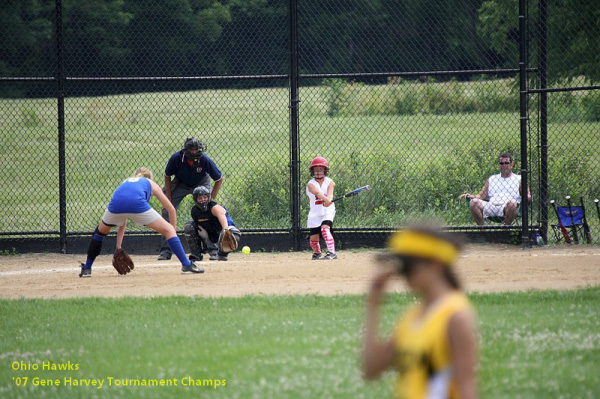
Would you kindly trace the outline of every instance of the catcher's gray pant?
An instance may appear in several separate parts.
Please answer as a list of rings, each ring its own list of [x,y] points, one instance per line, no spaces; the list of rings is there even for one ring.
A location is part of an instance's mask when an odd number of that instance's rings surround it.
[[[208,233],[204,228],[200,227],[196,228],[194,221],[188,221],[184,227],[184,231],[187,242],[190,249],[191,254],[198,255],[205,252],[202,247],[204,246],[209,253],[214,254],[218,252],[218,248],[216,244],[210,241]],[[200,241],[201,238],[203,242],[203,245]]]
[[[171,189],[171,202],[177,211],[179,206],[183,200],[187,195],[191,195],[196,187],[185,186],[174,179]],[[168,244],[166,239],[163,239],[159,252],[172,254],[172,251]],[[208,173],[198,186],[207,186],[210,190],[210,178]],[[219,250],[216,244],[210,243],[212,245],[208,245],[208,249],[210,253],[215,253]],[[165,220],[170,221],[169,218],[168,213],[166,209],[162,211],[162,215]],[[164,188],[162,192],[165,192]]]

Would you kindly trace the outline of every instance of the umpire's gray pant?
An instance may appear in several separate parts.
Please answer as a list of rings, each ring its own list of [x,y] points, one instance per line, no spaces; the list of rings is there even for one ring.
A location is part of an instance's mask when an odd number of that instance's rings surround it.
[[[207,174],[197,186],[193,187],[187,186],[180,183],[175,179],[173,180],[171,188],[171,204],[175,207],[176,211],[185,197],[193,193],[194,189],[199,186],[205,186],[211,189],[210,178]],[[172,251],[168,244],[166,239],[163,239],[159,252],[172,254]],[[208,247],[209,253],[216,253],[218,250],[217,246],[209,241]],[[170,221],[167,210],[163,208],[162,215],[166,221]],[[162,192],[165,192],[164,188]],[[189,218],[189,211],[188,216]]]

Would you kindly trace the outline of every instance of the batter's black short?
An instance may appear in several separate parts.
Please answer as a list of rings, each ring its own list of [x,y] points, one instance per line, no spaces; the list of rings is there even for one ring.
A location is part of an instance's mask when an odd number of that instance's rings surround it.
[[[321,232],[321,227],[313,227],[315,228],[310,228],[310,235],[314,235],[322,233]],[[321,226],[326,225],[328,225],[331,229],[334,221],[328,220],[324,220],[321,224]],[[331,231],[333,231],[332,229]]]

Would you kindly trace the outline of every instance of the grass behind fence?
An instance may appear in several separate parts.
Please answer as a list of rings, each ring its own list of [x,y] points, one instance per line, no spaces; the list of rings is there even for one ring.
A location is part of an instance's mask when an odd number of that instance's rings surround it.
[[[338,194],[369,183],[374,190],[352,200],[338,204],[337,227],[396,226],[412,215],[436,215],[450,224],[472,224],[466,204],[456,199],[464,191],[478,192],[489,175],[497,172],[496,157],[500,151],[513,151],[520,169],[519,122],[513,80],[461,82],[423,82],[391,81],[386,85],[367,85],[338,80],[325,81],[320,87],[301,87],[301,193],[308,178],[308,164],[315,155],[328,156],[332,165],[331,177],[336,181]],[[115,187],[142,164],[153,169],[157,183],[163,184],[162,174],[167,160],[187,136],[197,135],[208,143],[208,152],[227,176],[220,199],[241,227],[289,227],[289,169],[288,92],[282,88],[260,89],[158,93],[66,99],[67,230],[89,232],[98,221]],[[58,153],[55,103],[54,99],[0,100],[1,150],[0,198],[6,210],[0,219],[0,231],[58,230]],[[597,92],[580,94],[562,93],[550,94],[549,152],[550,198],[585,195],[592,221],[597,224],[591,199],[600,194],[599,137],[600,124],[594,113],[600,102]],[[532,189],[537,199],[538,167],[532,162]],[[182,204],[179,227],[187,220],[191,201]],[[302,196],[302,223],[306,217],[308,201]],[[537,149],[534,137],[530,145],[534,156]],[[538,211],[534,202],[534,219]]]
[[[363,318],[364,298],[356,296],[321,297],[315,296],[278,296],[231,299],[190,298],[179,297],[102,299],[96,298],[61,300],[0,300],[0,312],[3,316],[3,327],[0,331],[0,391],[3,398],[46,397],[50,398],[211,397],[244,398],[358,398],[391,397],[393,380],[391,373],[382,381],[367,384],[360,378],[359,355]],[[600,289],[596,287],[572,292],[538,292],[471,295],[479,315],[481,349],[480,388],[482,398],[511,399],[553,397],[586,398],[598,395],[597,359],[600,355],[599,312],[597,301]],[[33,387],[31,377],[56,378],[180,379],[186,376],[201,379],[226,380],[226,387],[105,387],[101,389],[80,387]],[[384,308],[383,331],[389,333],[397,317],[414,299],[408,295],[390,295]],[[40,364],[45,361],[62,364],[69,362],[80,365],[76,371],[12,371],[11,364],[21,361],[27,364]],[[13,377],[29,377],[29,386],[17,387]]]

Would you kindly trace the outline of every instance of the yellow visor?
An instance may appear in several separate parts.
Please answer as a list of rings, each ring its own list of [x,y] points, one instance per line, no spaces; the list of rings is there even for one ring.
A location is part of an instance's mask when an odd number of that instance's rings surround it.
[[[414,231],[403,231],[392,234],[388,242],[388,246],[390,253],[395,255],[415,257],[439,261],[449,266],[455,262],[458,256],[458,249],[452,244],[440,238]]]

